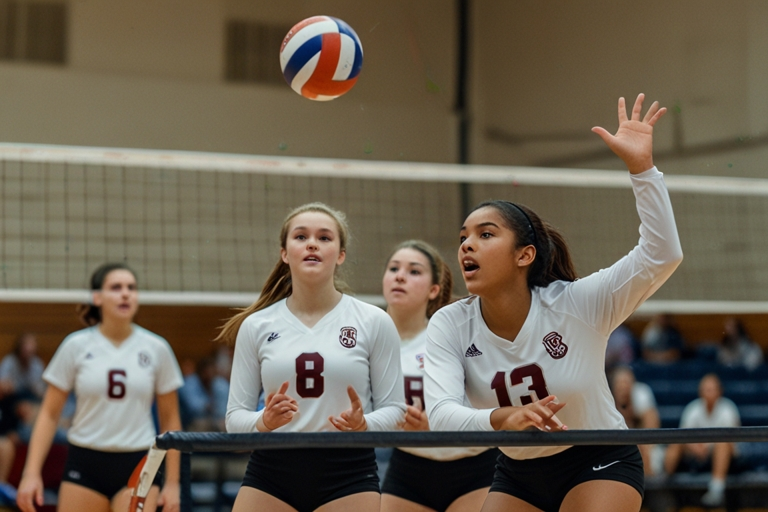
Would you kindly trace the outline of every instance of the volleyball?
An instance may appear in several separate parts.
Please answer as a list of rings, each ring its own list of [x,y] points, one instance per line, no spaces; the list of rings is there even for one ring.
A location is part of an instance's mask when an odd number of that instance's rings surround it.
[[[348,92],[355,84],[360,73],[363,59],[362,45],[355,31],[344,21],[328,16],[314,16],[297,23],[285,36],[280,51],[280,64],[285,79],[292,89],[308,99],[320,101],[332,100]]]

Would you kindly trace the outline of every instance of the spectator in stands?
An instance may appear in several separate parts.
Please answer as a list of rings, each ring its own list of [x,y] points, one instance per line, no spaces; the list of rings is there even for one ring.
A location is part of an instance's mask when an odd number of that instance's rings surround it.
[[[18,440],[17,430],[33,423],[46,385],[42,378],[44,367],[43,363],[37,355],[37,339],[32,333],[24,333],[17,338],[12,352],[4,357],[0,362],[0,498],[12,503],[15,501],[15,489],[7,482],[15,455],[15,444]]]
[[[185,429],[195,431],[224,431],[224,426],[229,390],[229,383],[217,373],[216,360],[210,356],[199,361],[195,373],[185,374],[184,384],[179,391],[180,406]]]
[[[624,418],[627,425],[630,429],[655,428],[660,428],[660,420],[653,391],[647,384],[636,381],[632,369],[627,366],[616,366],[611,373],[611,388],[617,408]],[[653,469],[651,461],[652,445],[639,445],[640,450],[644,465],[645,475],[653,475]]]
[[[37,339],[32,333],[26,333],[19,336],[16,341],[13,352],[5,356],[0,363],[0,380],[4,389],[11,392],[21,399],[29,399],[40,401],[45,391],[45,384],[42,377],[44,369],[43,361],[37,356]]]
[[[637,344],[635,337],[631,330],[624,323],[613,331],[609,336],[607,344],[605,363],[606,370],[610,370],[618,365],[629,365],[635,360]]]
[[[672,317],[667,314],[660,314],[653,317],[642,333],[641,344],[643,359],[649,362],[656,363],[670,363],[680,359],[684,348],[684,341],[680,333],[674,325]]]
[[[741,366],[751,371],[757,368],[763,361],[764,357],[761,348],[755,342],[750,339],[742,322],[736,318],[730,317],[725,322],[724,329],[724,333],[717,351],[717,362],[726,366],[733,367]]]
[[[735,453],[735,445],[731,443],[694,443],[681,445],[669,445],[665,458],[665,471],[669,474],[678,471],[704,472],[711,471],[712,475],[706,492],[702,498],[702,503],[706,506],[718,506],[724,503],[725,479]],[[707,374],[701,380],[699,386],[699,398],[688,404],[683,411],[679,428],[716,428],[739,427],[741,422],[737,406],[730,400],[722,396],[722,388],[720,380],[715,374]]]

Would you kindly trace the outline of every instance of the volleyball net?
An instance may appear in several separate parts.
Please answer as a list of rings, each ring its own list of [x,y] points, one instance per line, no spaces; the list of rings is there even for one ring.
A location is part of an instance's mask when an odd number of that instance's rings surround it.
[[[591,170],[340,160],[182,152],[7,144],[0,144],[0,301],[81,302],[90,272],[103,261],[124,260],[139,273],[144,304],[244,305],[251,302],[279,256],[277,236],[286,213],[306,202],[322,201],[348,214],[352,236],[344,269],[352,289],[365,300],[381,303],[380,280],[385,260],[397,242],[418,237],[436,245],[457,273],[458,230],[468,207],[488,198],[506,199],[528,205],[566,234],[580,276],[610,265],[637,244],[639,222],[627,172]],[[670,191],[686,261],[645,307],[645,311],[751,313],[768,312],[768,267],[763,263],[768,246],[768,180],[681,175],[662,167]],[[458,279],[456,293],[464,293]]]
[[[157,437],[154,446],[149,450],[148,455],[132,476],[129,485],[133,490],[132,507],[131,512],[141,511],[141,505],[148,492],[156,473],[167,450],[174,449],[182,452],[181,485],[181,511],[192,511],[192,502],[190,490],[190,454],[208,452],[218,453],[276,449],[407,447],[436,447],[451,446],[456,447],[487,446],[491,447],[613,445],[735,442],[768,442],[768,427],[742,427],[735,428],[648,429],[616,430],[579,430],[551,433],[536,430],[522,431],[468,432],[363,432],[341,433],[326,432],[306,433],[240,433],[236,434],[205,432],[201,433],[179,432],[167,432]]]

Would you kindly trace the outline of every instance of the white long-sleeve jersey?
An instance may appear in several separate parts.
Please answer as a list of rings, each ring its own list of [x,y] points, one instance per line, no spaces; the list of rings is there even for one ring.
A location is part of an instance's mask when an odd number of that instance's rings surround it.
[[[665,282],[682,260],[682,253],[669,196],[661,174],[655,167],[631,178],[641,223],[639,244],[611,267],[574,282],[556,281],[545,287],[532,290],[531,305],[526,319],[517,337],[512,342],[494,335],[483,321],[479,297],[471,297],[442,308],[432,317],[427,330],[426,376],[425,381],[426,404],[431,426],[435,430],[491,430],[490,413],[501,405],[520,406],[552,394],[567,405],[557,413],[558,418],[571,429],[623,429],[627,426],[616,408],[603,370],[608,335]],[[501,447],[510,458],[523,459],[547,456],[563,451],[568,447]]]
[[[304,432],[337,431],[328,419],[350,408],[347,386],[352,385],[363,403],[368,430],[396,430],[405,410],[402,373],[399,362],[399,337],[392,319],[381,309],[344,295],[337,306],[312,328],[308,328],[289,311],[285,299],[251,315],[242,323],[236,340],[226,418],[227,432],[256,432],[256,422],[264,411],[256,411],[261,390],[267,395],[277,391],[284,381],[290,382],[287,394],[298,401],[298,411],[290,422],[274,431],[279,432]]]
[[[412,339],[402,341],[401,346],[401,365],[403,370],[406,402],[410,405],[415,405],[418,401],[424,408],[424,364],[426,349],[426,329]],[[421,448],[404,447],[399,449],[417,456],[439,461],[449,461],[477,455],[491,448],[489,447],[455,447]]]

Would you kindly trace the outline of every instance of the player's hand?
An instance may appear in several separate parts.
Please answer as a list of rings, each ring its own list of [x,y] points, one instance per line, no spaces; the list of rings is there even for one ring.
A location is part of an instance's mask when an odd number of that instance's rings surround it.
[[[641,120],[642,105],[644,100],[644,94],[639,94],[632,109],[631,118],[627,117],[625,98],[619,98],[618,109],[619,128],[615,135],[611,135],[608,131],[600,127],[593,127],[592,131],[601,137],[611,150],[623,160],[632,174],[637,174],[645,171],[653,167],[652,142],[653,126],[666,112],[667,108],[659,108],[659,102],[654,102]]]
[[[362,402],[352,386],[348,386],[347,390],[351,405],[350,409],[343,412],[337,417],[329,416],[329,420],[334,427],[341,431],[363,431],[367,430],[367,424],[364,415]]]
[[[536,428],[543,431],[550,432],[563,431],[569,429],[556,417],[556,413],[566,405],[565,403],[555,403],[556,397],[551,394],[543,399],[521,407],[515,407],[511,414],[502,423],[499,430],[525,430],[531,428]]]
[[[261,431],[272,431],[290,422],[295,414],[298,410],[298,405],[297,401],[286,393],[289,386],[289,381],[284,382],[276,393],[271,393],[266,397],[264,411],[257,424],[257,429]]]
[[[41,475],[35,475],[33,476],[24,476],[21,481],[18,488],[16,501],[18,506],[22,512],[36,512],[35,504],[40,507],[43,505],[43,483]]]
[[[178,482],[166,482],[161,491],[157,503],[158,507],[162,507],[163,512],[180,512],[180,486]]]
[[[423,406],[419,397],[414,397],[414,405],[408,405],[407,408],[402,426],[403,430],[408,431],[429,431],[429,424],[426,412],[423,410]]]

